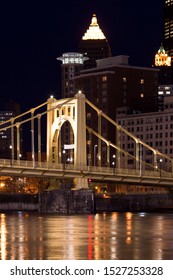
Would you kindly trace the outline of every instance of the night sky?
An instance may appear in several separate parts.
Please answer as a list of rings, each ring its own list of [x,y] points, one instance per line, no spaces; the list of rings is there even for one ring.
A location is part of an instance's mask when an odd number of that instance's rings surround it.
[[[112,55],[130,55],[130,65],[147,66],[151,66],[154,60],[154,56],[162,41],[163,33],[163,0],[135,0],[131,1],[127,0],[110,0],[104,1],[100,0],[66,1],[21,1],[4,1],[0,5],[0,52],[1,56],[0,67],[0,81],[1,109],[4,101],[12,100],[21,104],[21,110],[23,111],[46,101],[51,92],[56,98],[60,98],[60,67],[61,63],[55,59],[60,56],[65,52],[77,51],[79,42],[84,34],[90,23],[92,14],[96,13],[99,25],[107,38],[112,50]]]

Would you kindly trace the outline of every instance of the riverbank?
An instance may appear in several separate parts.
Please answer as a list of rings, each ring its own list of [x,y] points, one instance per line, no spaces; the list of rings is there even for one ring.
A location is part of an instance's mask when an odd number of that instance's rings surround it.
[[[173,210],[173,194],[163,193],[161,194],[122,194],[109,196],[97,195],[95,198],[95,204],[96,212],[115,212],[113,211],[120,212],[124,212],[128,211],[132,212],[141,211],[154,211]]]
[[[39,206],[39,202],[38,195],[22,194],[6,194],[2,193],[4,194],[0,194],[0,211],[37,211],[38,213]]]
[[[129,212],[142,211],[156,211],[173,210],[173,194],[164,193],[160,194],[122,194],[102,195],[95,194],[92,190],[85,189],[77,190],[72,190],[60,189],[56,190],[43,192],[38,195],[18,194],[0,194],[0,211],[36,211],[42,213],[74,214],[84,214],[104,212],[124,212],[131,211]]]

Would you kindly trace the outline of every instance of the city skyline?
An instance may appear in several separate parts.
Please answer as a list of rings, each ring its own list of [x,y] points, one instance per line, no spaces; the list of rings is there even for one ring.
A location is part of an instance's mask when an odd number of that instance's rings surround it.
[[[163,0],[155,0],[150,3],[150,10],[147,4],[143,5],[141,10],[141,3],[135,0],[132,5],[127,1],[117,1],[116,7],[113,0],[109,0],[106,5],[97,1],[89,1],[79,5],[80,1],[62,3],[61,8],[56,4],[52,4],[39,6],[31,1],[29,5],[22,5],[20,1],[13,6],[8,7],[3,2],[3,14],[1,18],[1,24],[2,30],[0,42],[1,54],[1,73],[0,89],[2,102],[12,100],[19,102],[24,110],[43,102],[49,97],[50,93],[54,93],[57,99],[60,97],[60,63],[55,59],[60,56],[65,52],[77,51],[78,45],[90,23],[93,12],[97,15],[98,22],[109,42],[113,55],[125,54],[130,56],[130,63],[134,65],[151,66],[154,61],[154,56],[160,46],[163,35]]]

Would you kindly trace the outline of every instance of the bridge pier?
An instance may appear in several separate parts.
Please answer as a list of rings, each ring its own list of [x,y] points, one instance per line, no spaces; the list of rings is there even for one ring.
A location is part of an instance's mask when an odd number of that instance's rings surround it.
[[[88,179],[86,178],[75,178],[74,181],[74,185],[76,190],[81,189],[88,189],[89,188],[88,185]]]

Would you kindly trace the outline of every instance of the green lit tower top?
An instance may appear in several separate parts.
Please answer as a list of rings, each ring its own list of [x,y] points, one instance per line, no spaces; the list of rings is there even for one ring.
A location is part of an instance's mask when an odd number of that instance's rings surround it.
[[[164,0],[164,45],[165,49],[169,56],[171,56],[172,66],[173,64],[173,0]]]

